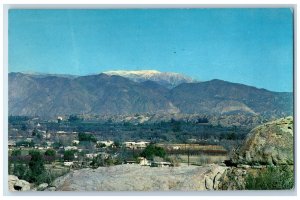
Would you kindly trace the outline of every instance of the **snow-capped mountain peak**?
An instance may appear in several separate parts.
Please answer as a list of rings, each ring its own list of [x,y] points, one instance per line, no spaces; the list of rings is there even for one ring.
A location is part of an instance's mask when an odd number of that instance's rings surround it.
[[[114,70],[116,71],[112,71],[102,72],[108,75],[116,75],[124,77],[132,80],[136,82],[143,82],[148,80],[153,81],[168,88],[172,88],[182,83],[186,83],[195,82],[193,79],[187,76],[178,73],[170,72],[162,72],[155,70],[136,70],[132,71],[120,70]]]

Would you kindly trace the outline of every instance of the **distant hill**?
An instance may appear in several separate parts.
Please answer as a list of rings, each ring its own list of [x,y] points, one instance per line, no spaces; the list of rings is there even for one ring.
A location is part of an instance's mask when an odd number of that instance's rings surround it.
[[[46,117],[52,117],[60,115],[79,114],[107,114],[107,115],[144,113],[165,114],[169,113],[208,114],[218,115],[231,113],[244,113],[252,115],[283,116],[291,115],[293,110],[293,94],[274,92],[245,85],[218,80],[195,83],[182,83],[175,87],[170,89],[160,84],[155,81],[149,80],[138,82],[116,75],[101,74],[75,77],[71,76],[62,76],[50,75],[36,76],[20,73],[10,73],[8,85],[9,99],[9,115],[26,115]]]
[[[183,112],[188,113],[207,113],[222,114],[231,112],[235,112],[276,116],[285,116],[293,113],[293,97],[292,93],[284,92],[272,92],[264,89],[260,89],[250,86],[215,79],[210,81],[198,83],[184,83],[171,90],[169,98],[173,103],[177,107]]]

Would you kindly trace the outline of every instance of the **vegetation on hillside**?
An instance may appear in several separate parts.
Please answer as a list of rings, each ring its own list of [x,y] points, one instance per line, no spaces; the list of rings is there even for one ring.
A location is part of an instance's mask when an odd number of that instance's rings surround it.
[[[294,172],[292,167],[290,166],[268,166],[267,169],[257,172],[257,174],[248,174],[245,181],[246,182],[245,187],[245,189],[250,190],[275,190],[292,189],[294,186]]]

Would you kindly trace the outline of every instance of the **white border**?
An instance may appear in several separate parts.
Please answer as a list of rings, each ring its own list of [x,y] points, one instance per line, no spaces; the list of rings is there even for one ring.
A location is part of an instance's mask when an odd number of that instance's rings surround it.
[[[242,3],[235,1],[226,1],[231,4],[223,4],[223,1],[206,1],[205,4],[197,5],[198,2],[186,0],[187,1],[176,1],[170,2],[162,0],[163,1],[146,1],[142,0],[138,1],[128,1],[125,3],[134,4],[136,5],[123,5],[124,1],[105,1],[106,5],[94,5],[100,1],[92,1],[88,0],[84,1],[75,1],[78,3],[91,4],[89,5],[68,5],[65,3],[74,3],[74,1],[68,0],[69,1],[63,0],[43,1],[34,0],[30,1],[26,1],[30,4],[44,4],[43,6],[39,5],[30,5],[26,4],[18,5],[11,5],[7,7],[21,8],[39,8],[43,7],[48,8],[97,8],[101,7],[102,8],[140,8],[149,7],[153,8],[164,7],[176,8],[183,7],[290,7],[297,3],[297,1],[280,1],[276,0],[272,1],[265,1],[265,0],[250,2],[252,3],[261,4],[259,5],[248,4],[232,5]],[[178,196],[189,195],[204,195],[215,196],[209,198],[225,198],[222,196],[235,195],[272,195],[271,199],[278,198],[282,199],[281,195],[295,195],[296,193],[291,194],[290,192],[286,193],[285,191],[267,192],[251,192],[247,191],[227,192],[221,191],[219,192],[211,192],[209,193],[205,192],[187,193],[181,192],[163,193],[149,194],[152,195],[174,195]],[[3,84],[3,97],[0,99],[4,109],[0,119],[1,126],[7,131],[7,85]],[[1,41],[4,47],[6,47],[4,52],[0,52],[0,59],[7,58],[7,34],[1,30],[5,39],[1,38]],[[75,199],[80,198],[84,195],[89,195],[91,194],[85,192],[81,193],[75,192],[59,192],[59,195],[77,195],[72,197]],[[0,79],[1,84],[2,84],[7,82],[7,59],[4,63],[3,74]],[[20,0],[13,1],[11,0],[4,0],[2,4],[24,3],[24,1]],[[129,193],[131,192],[125,194],[126,195],[150,195],[146,192],[138,193]],[[2,152],[4,153],[2,164],[7,160],[7,152]],[[5,13],[1,12],[0,19],[2,22],[5,18]],[[93,192],[91,195],[108,195],[104,193]],[[1,147],[2,147],[3,143],[7,145],[7,136],[6,140],[0,140]],[[5,170],[5,164],[0,170],[1,177],[3,177],[3,170]],[[295,79],[294,88],[296,92],[298,80]],[[111,195],[124,195],[125,193],[108,193]],[[49,195],[44,193],[33,193],[33,195]],[[0,182],[0,187],[2,192],[4,182]],[[280,3],[278,4],[289,3],[290,5],[273,5]],[[148,4],[150,3],[164,3],[159,5]],[[295,67],[295,77],[298,72]],[[297,45],[297,40],[295,40],[295,48]],[[53,5],[48,3],[55,3],[58,5]],[[3,136],[7,135],[4,130]],[[180,3],[177,5],[171,4],[173,3]],[[0,152],[4,149],[0,147]],[[294,21],[298,24],[299,20]],[[297,182],[299,181],[299,177],[297,177]],[[295,50],[295,54],[299,54]],[[295,109],[299,110],[295,105]],[[27,193],[28,197],[31,193]],[[92,199],[92,196],[87,197]],[[191,4],[193,5],[187,5],[187,3]],[[113,5],[115,4],[120,4],[122,5]],[[3,26],[7,25],[5,22]],[[297,161],[299,155],[297,154]],[[299,186],[297,183],[297,190]],[[176,197],[172,197],[173,200]],[[265,200],[268,197],[264,197]],[[295,56],[295,62],[296,60],[296,55]],[[231,199],[235,197],[230,197]],[[270,3],[274,4],[270,5]],[[7,164],[6,169],[7,171]]]

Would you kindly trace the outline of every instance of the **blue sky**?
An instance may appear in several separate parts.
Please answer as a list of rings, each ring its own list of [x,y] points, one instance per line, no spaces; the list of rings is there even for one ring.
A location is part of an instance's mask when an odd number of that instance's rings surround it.
[[[97,10],[9,10],[9,72],[34,72],[85,75],[111,70],[132,70],[153,69],[161,71],[169,71],[181,73],[203,81],[214,79],[219,79],[246,84],[275,91],[292,91],[293,87],[293,19],[291,10],[287,8],[281,9],[234,9],[183,9]]]

